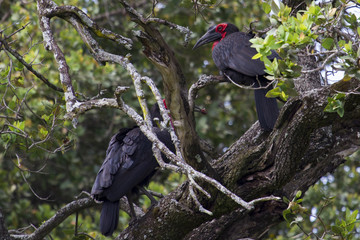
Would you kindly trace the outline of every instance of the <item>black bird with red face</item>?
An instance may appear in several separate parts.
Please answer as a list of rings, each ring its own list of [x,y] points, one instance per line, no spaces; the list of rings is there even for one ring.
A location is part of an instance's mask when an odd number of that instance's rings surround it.
[[[199,39],[193,48],[194,49],[208,43],[213,42],[212,51],[212,57],[216,66],[229,80],[237,84],[248,85],[252,85],[255,89],[255,100],[258,118],[261,126],[264,130],[268,131],[272,130],[277,119],[279,112],[276,100],[275,98],[269,98],[265,97],[266,93],[273,88],[269,85],[269,81],[263,76],[266,75],[264,63],[259,59],[251,59],[257,53],[256,49],[252,48],[249,40],[254,36],[239,31],[239,29],[234,25],[230,23],[222,23],[215,26],[210,27],[206,33]],[[275,58],[280,58],[274,50],[271,55],[267,57],[271,60]]]

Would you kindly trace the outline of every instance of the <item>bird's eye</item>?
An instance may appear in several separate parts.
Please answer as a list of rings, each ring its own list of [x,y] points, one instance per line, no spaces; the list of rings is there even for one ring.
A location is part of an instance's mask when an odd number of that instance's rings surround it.
[[[219,26],[218,28],[218,32],[219,30],[221,32],[223,28],[221,27],[223,26]]]

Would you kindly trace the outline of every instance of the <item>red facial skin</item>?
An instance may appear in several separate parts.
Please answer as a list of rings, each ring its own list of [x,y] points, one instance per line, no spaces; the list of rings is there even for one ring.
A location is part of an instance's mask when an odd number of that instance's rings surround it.
[[[222,24],[218,24],[215,30],[217,32],[221,34],[222,36],[222,37],[219,41],[215,41],[213,44],[212,49],[213,50],[216,45],[226,36],[226,30],[225,32],[227,25],[226,23],[220,23]]]

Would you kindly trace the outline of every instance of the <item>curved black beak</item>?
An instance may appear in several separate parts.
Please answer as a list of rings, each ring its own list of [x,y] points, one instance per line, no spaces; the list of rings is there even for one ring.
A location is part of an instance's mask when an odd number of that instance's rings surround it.
[[[205,44],[216,41],[217,40],[221,40],[222,36],[221,34],[215,31],[215,27],[217,26],[212,26],[214,27],[210,27],[206,33],[199,39],[195,45],[194,44],[193,50]]]

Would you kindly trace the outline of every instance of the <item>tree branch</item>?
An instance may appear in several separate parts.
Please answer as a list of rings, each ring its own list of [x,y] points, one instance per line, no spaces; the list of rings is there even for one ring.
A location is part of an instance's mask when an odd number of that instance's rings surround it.
[[[194,103],[197,96],[198,91],[201,89],[210,85],[216,84],[222,82],[226,82],[225,78],[222,76],[214,76],[210,75],[210,76],[205,75],[201,75],[198,80],[198,81],[191,85],[188,95],[188,100],[189,104],[190,112],[193,112],[194,111],[195,103]]]
[[[29,235],[12,235],[12,238],[16,239],[20,239],[33,240],[42,239],[46,236],[57,226],[64,221],[67,217],[76,212],[89,207],[95,206],[96,204],[92,198],[81,198],[83,199],[76,200],[68,204],[59,210],[55,215],[45,222],[31,234]]]
[[[154,18],[147,18],[146,20],[146,24],[147,23],[153,22],[162,24],[166,26],[170,27],[170,29],[175,29],[179,31],[181,33],[185,35],[184,46],[185,47],[186,47],[191,39],[191,35],[192,33],[189,29],[188,27],[184,27],[173,23],[165,20],[164,19]]]
[[[188,198],[189,182],[186,183],[173,192],[161,199],[155,211],[150,209],[136,226],[136,232],[133,225],[124,230],[116,239],[121,239],[125,236],[129,239],[134,239],[145,234],[150,238],[156,238],[160,236],[166,239],[207,239],[211,236],[215,236],[220,239],[235,239],[247,237],[258,239],[273,225],[282,221],[282,211],[287,208],[286,204],[274,201],[260,202],[273,198],[269,197],[261,198],[267,195],[286,196],[291,199],[298,190],[305,191],[326,173],[335,169],[344,161],[343,157],[347,156],[360,148],[359,134],[360,130],[360,107],[360,95],[351,93],[360,84],[359,80],[354,80],[350,83],[343,81],[331,86],[309,92],[302,97],[293,98],[284,105],[274,130],[270,135],[260,132],[259,123],[255,124],[215,162],[215,167],[221,176],[226,187],[235,191],[237,195],[250,202],[259,202],[251,211],[241,208],[226,196],[222,194],[213,194],[211,199],[198,197],[200,203],[212,212],[213,216],[191,210],[196,203]],[[327,103],[327,97],[340,90],[346,92],[345,114],[342,119],[335,113],[327,113],[323,111]]]
[[[102,28],[97,25],[91,18],[87,16],[88,15],[78,8],[74,6],[69,6],[63,5],[65,6],[55,6],[51,8],[47,8],[42,15],[50,19],[55,16],[63,18],[66,20],[70,20],[69,15],[73,18],[80,22],[82,26],[86,27],[99,37],[106,38],[111,40],[121,45],[124,45],[127,49],[131,49],[133,43],[132,40],[119,34],[113,32],[107,29]]]
[[[72,83],[69,71],[69,67],[67,63],[64,55],[54,38],[50,24],[50,18],[46,16],[49,6],[56,7],[56,5],[53,1],[39,0],[37,2],[39,18],[40,22],[40,27],[42,31],[43,37],[45,44],[45,48],[52,51],[56,60],[58,64],[58,68],[60,76],[60,80],[63,87],[65,98],[67,111],[71,111],[73,107],[77,100],[76,99],[75,92]]]
[[[5,38],[0,38],[0,42],[8,52],[12,55],[22,64],[31,72],[43,82],[48,86],[53,89],[60,92],[64,92],[62,91],[64,90],[56,86],[49,82],[50,81],[41,74],[35,70],[32,66],[32,64],[27,63],[20,54],[11,48],[8,44]]]

